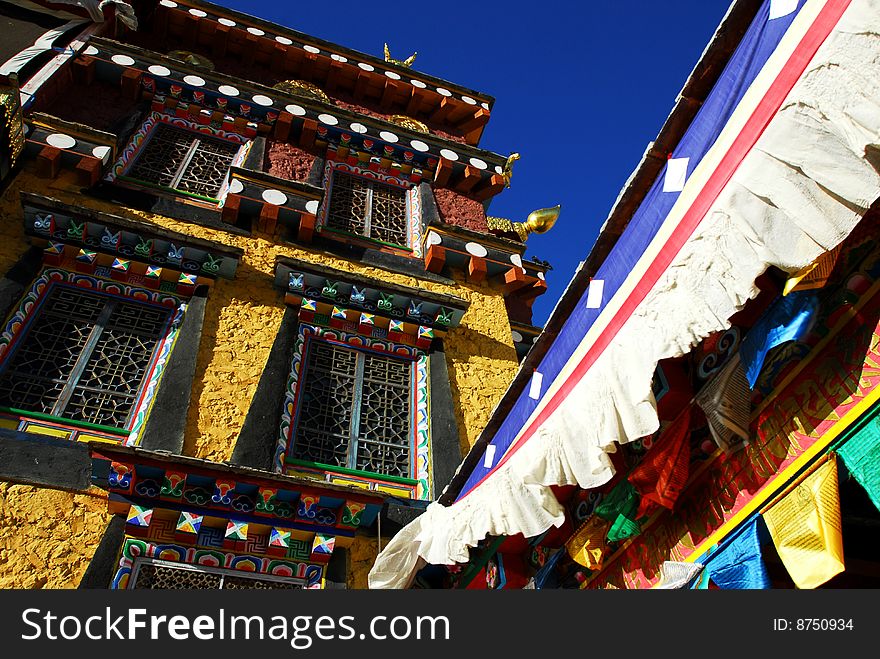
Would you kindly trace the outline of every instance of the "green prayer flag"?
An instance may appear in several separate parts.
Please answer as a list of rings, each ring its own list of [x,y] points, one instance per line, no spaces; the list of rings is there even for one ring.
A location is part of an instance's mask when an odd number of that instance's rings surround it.
[[[866,491],[875,506],[880,510],[880,418],[876,415],[852,437],[839,447],[837,451],[849,471]]]
[[[622,479],[600,502],[594,511],[596,515],[608,521],[614,522],[620,514],[628,519],[633,519],[639,507],[640,497],[634,486],[626,479]]]

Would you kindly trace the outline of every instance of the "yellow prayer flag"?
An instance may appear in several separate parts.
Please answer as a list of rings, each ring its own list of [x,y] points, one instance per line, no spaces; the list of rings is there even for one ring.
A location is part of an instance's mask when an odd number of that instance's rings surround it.
[[[579,564],[590,569],[598,569],[602,564],[607,547],[606,538],[610,522],[594,515],[584,522],[570,539],[564,544],[571,558]]]
[[[836,460],[832,457],[763,514],[766,523],[780,557],[796,586],[803,589],[815,588],[846,569],[844,565],[837,466]]]
[[[784,286],[783,295],[787,295],[794,290],[810,290],[824,287],[832,273],[841,249],[839,245],[833,249],[820,255],[814,262],[789,277]]]

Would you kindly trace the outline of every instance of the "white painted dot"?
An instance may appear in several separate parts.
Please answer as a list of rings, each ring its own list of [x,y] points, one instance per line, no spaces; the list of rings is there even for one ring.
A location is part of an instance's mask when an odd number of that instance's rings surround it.
[[[306,203],[305,208],[307,212],[313,215],[318,212],[319,204],[319,200],[312,200]]]
[[[315,54],[319,54],[321,52],[320,49],[311,45],[306,45],[302,47],[307,52]]]
[[[152,65],[148,67],[148,72],[154,75],[161,76],[168,76],[172,73],[168,68],[160,65]]]
[[[243,190],[243,186],[242,182],[238,179],[233,179],[229,186],[229,192],[233,194],[238,194]]]
[[[543,272],[539,271],[537,273],[538,280],[539,279],[543,281],[545,280],[545,275]]]
[[[265,32],[261,29],[253,27],[248,27],[247,30],[250,34],[257,36],[264,36]]]
[[[386,71],[385,74],[388,78],[395,80],[400,80],[401,76],[395,72],[393,71]]]
[[[194,16],[201,18],[207,17],[207,13],[202,10],[191,8],[193,9],[189,9],[189,13]]]
[[[76,140],[72,137],[68,135],[60,133],[53,133],[46,138],[46,142],[52,146],[61,149],[70,149],[76,145]]]
[[[509,258],[510,262],[518,267],[522,267],[522,259],[520,255],[518,254],[512,254]]]
[[[267,107],[272,106],[273,100],[267,96],[258,94],[252,97],[253,102],[259,105]]]
[[[494,168],[495,172],[500,175],[503,174],[503,169],[501,166],[497,166],[497,164]]]
[[[282,44],[282,45],[286,45],[288,46],[293,44],[292,40],[286,37],[282,36],[276,36],[275,41]]]
[[[422,81],[413,79],[410,82],[413,86],[418,88],[423,89],[427,87],[427,85],[423,82]]]
[[[171,8],[175,8],[178,6],[177,3],[172,0],[161,0],[160,5]]]
[[[344,63],[348,61],[349,60],[345,57],[334,53],[335,54],[331,54],[331,59],[332,59],[338,62]]]
[[[275,189],[267,189],[262,192],[262,197],[264,201],[273,205],[284,205],[288,200],[287,195],[280,191]]]
[[[334,126],[338,124],[338,119],[334,116],[324,113],[318,115],[318,120],[327,125]]]
[[[532,343],[536,343],[537,342],[539,337],[538,336],[536,336],[532,338]]]
[[[383,140],[387,142],[394,143],[398,142],[399,139],[397,135],[388,131],[381,131],[378,136]]]
[[[458,154],[453,151],[444,148],[440,150],[440,154],[442,157],[452,161],[457,161],[459,158]]]
[[[478,169],[485,170],[488,166],[486,162],[478,158],[473,157],[469,159],[470,164]]]
[[[233,86],[227,85],[221,85],[218,87],[218,91],[225,96],[230,96],[234,97],[239,95],[239,90]]]
[[[484,109],[489,110],[489,104],[486,102],[482,102],[481,105]]]
[[[518,332],[514,330],[512,330],[511,334],[514,342],[518,343],[523,341],[523,336]]]
[[[222,17],[218,19],[219,23],[228,27],[233,27],[237,25],[237,23],[236,22],[232,20],[227,18]]]
[[[485,257],[488,253],[487,249],[482,245],[478,243],[472,242],[468,242],[465,246],[466,251],[470,254],[477,257]]]
[[[452,92],[451,92],[447,89],[438,87],[436,90],[440,95],[450,97],[448,96],[452,96]]]
[[[363,134],[367,133],[367,128],[363,124],[356,122],[350,124],[350,128],[354,131],[358,133]]]
[[[117,54],[112,56],[111,59],[113,62],[121,66],[131,66],[135,64],[135,60],[132,58],[126,55]]]
[[[476,105],[477,101],[474,99],[468,96],[462,96],[462,101],[470,105]]]
[[[375,67],[367,63],[358,63],[358,67],[365,71],[374,71]]]
[[[285,110],[289,112],[295,116],[303,116],[307,114],[306,110],[302,107],[298,105],[294,104],[290,104],[285,107]]]
[[[198,76],[192,75],[184,76],[183,81],[187,84],[198,87],[205,86],[205,80]]]
[[[84,50],[84,54],[94,56],[94,55],[98,55],[100,51],[96,48],[95,47],[90,45]]]
[[[426,243],[429,245],[440,245],[442,242],[442,238],[437,232],[432,231],[427,234]]]
[[[429,151],[429,146],[425,143],[419,140],[412,140],[410,143],[412,147],[416,150],[421,152],[425,152]]]
[[[111,152],[111,148],[108,146],[97,146],[92,149],[92,154],[97,158],[106,163],[108,157]]]

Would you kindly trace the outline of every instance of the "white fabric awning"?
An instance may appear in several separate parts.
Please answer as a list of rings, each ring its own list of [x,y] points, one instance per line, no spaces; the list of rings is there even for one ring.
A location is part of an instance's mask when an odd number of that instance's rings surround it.
[[[468,549],[487,536],[536,535],[563,523],[565,514],[549,487],[555,485],[601,486],[614,475],[608,455],[620,444],[654,433],[659,425],[650,385],[658,360],[684,354],[702,339],[729,326],[729,320],[757,291],[754,280],[771,265],[793,273],[845,239],[880,191],[880,0],[808,0],[728,121],[718,139],[686,181],[676,203],[631,274],[606,305],[495,469],[482,482],[449,508],[436,503],[389,541],[370,573],[370,588],[406,588],[421,565],[465,563],[469,558]]]

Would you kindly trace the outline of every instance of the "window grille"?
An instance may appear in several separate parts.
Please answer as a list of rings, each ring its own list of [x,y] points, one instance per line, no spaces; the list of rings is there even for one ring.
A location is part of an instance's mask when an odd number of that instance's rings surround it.
[[[241,145],[232,142],[190,131],[164,123],[157,123],[146,143],[141,149],[126,176],[144,182],[204,197],[214,198],[218,196],[232,162]]]
[[[165,562],[147,562],[139,561],[136,566],[136,572],[129,588],[140,589],[302,589],[305,585],[300,581],[278,577],[268,578],[264,575],[250,575],[241,572],[173,564]]]
[[[0,405],[12,408],[123,429],[134,408],[153,355],[166,331],[171,310],[127,301],[101,294],[62,286],[53,286],[12,353],[0,368]]]
[[[396,245],[407,246],[408,240],[406,193],[404,189],[338,171],[333,173],[333,182],[327,220],[327,227],[357,234],[369,238]]]
[[[302,375],[300,410],[293,447],[293,458],[335,466],[406,478],[410,477],[412,362],[405,360],[360,351],[320,341],[313,341],[310,345]]]

